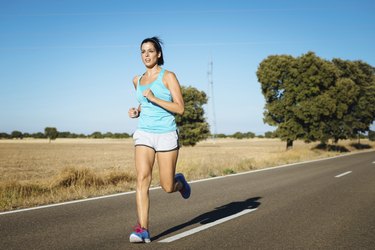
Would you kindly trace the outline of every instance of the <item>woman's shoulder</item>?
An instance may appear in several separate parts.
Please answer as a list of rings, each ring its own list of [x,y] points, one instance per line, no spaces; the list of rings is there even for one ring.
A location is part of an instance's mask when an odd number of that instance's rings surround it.
[[[133,83],[135,87],[137,86],[139,78],[142,76],[139,75],[137,75],[133,77]]]
[[[169,79],[176,79],[176,74],[174,72],[167,70],[165,70],[164,74],[164,78],[168,80]]]
[[[166,87],[169,89],[172,87],[170,86],[175,86],[179,85],[176,74],[175,73],[171,71],[165,70],[164,76],[163,77],[163,81]]]

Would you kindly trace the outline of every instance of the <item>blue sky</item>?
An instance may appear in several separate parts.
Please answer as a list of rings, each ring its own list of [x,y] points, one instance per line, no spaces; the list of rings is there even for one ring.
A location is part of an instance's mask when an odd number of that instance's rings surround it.
[[[0,1],[0,132],[19,130],[23,132],[42,132],[46,126],[54,126],[60,131],[89,134],[95,131],[132,133],[136,127],[136,121],[128,118],[127,112],[130,107],[137,106],[132,80],[134,76],[145,72],[140,56],[139,45],[144,38],[156,35],[161,37],[165,44],[164,49],[165,68],[176,73],[181,85],[193,86],[210,94],[207,75],[208,63],[213,60],[213,78],[216,121],[216,132],[230,134],[237,131],[246,132],[250,131],[260,134],[275,129],[263,123],[264,100],[255,73],[260,62],[269,55],[286,54],[298,56],[311,50],[324,59],[340,58],[350,60],[362,60],[375,66],[375,2],[363,0],[288,1],[234,0],[193,0],[187,1],[165,0],[154,1],[138,0],[52,0],[48,1],[26,0]],[[208,121],[212,124],[212,107],[211,102],[206,107]]]

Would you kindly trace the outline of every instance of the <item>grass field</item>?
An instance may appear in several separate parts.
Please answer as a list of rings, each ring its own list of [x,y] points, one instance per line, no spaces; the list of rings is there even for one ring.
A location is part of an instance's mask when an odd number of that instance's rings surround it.
[[[9,210],[19,208],[83,198],[112,193],[134,190],[135,186],[134,152],[133,141],[129,139],[58,139],[49,144],[47,140],[25,139],[21,140],[0,140],[0,211]],[[317,143],[307,144],[296,140],[293,150],[285,151],[285,143],[277,139],[248,139],[244,140],[230,139],[219,139],[200,142],[196,147],[183,147],[180,151],[180,155],[176,171],[185,173],[188,180],[193,180],[230,174],[307,160],[333,156],[341,152],[316,149]],[[353,152],[359,149],[354,145],[356,141],[343,141],[335,148],[344,149]],[[360,141],[366,150],[375,148],[375,143],[365,140]],[[153,174],[153,185],[158,186],[158,168],[156,163]]]

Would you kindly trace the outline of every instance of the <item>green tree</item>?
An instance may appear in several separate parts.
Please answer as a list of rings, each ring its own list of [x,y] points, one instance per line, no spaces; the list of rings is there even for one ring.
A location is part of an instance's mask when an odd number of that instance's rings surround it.
[[[340,78],[350,83],[351,87],[344,96],[348,99],[352,99],[353,101],[349,103],[346,111],[343,115],[345,121],[345,125],[344,129],[348,137],[356,137],[360,134],[365,133],[370,130],[370,127],[375,118],[375,69],[370,65],[361,61],[350,61],[338,59],[333,59],[333,62],[340,71]]]
[[[275,138],[276,136],[275,132],[270,131],[266,131],[268,132],[265,132],[264,137],[267,138]]]
[[[225,134],[221,133],[217,134],[214,136],[217,138],[225,138],[229,137]]]
[[[88,136],[84,134],[80,133],[82,134],[75,134],[76,137],[74,138],[87,138]]]
[[[11,138],[16,139],[23,139],[23,133],[20,131],[14,130],[16,131],[12,131],[11,136]]]
[[[31,136],[31,134],[26,132],[24,133],[23,134],[23,138],[30,138]]]
[[[330,136],[327,132],[328,122],[331,121],[336,111],[337,104],[334,96],[330,95],[333,88],[334,88],[338,78],[338,71],[334,65],[330,62],[317,57],[314,53],[310,52],[297,58],[297,70],[292,85],[296,86],[291,91],[291,95],[295,96],[294,103],[290,108],[295,115],[295,119],[299,124],[301,128],[301,134],[296,138],[308,141],[314,141],[319,140],[325,143]]]
[[[325,144],[330,138],[336,142],[340,139],[350,138],[367,131],[375,118],[375,91],[374,68],[367,64],[359,61],[352,62],[335,59],[331,62],[317,57],[314,53],[310,52],[297,58],[285,55],[275,56],[270,56],[261,62],[257,72],[258,80],[261,84],[263,94],[266,100],[264,121],[273,126],[277,126],[275,133],[282,139],[287,141],[287,148],[293,145],[293,140],[302,139],[306,141],[314,141],[319,140]]]
[[[39,132],[31,134],[31,137],[39,139],[44,138],[46,138],[46,135],[45,134],[41,132]]]
[[[208,124],[205,119],[203,105],[207,103],[207,97],[205,93],[191,86],[187,87],[182,86],[181,88],[184,101],[185,105],[185,111],[183,115],[176,115],[176,122],[180,132],[179,137],[181,144],[187,146],[194,146],[198,141],[206,139],[210,133]]]
[[[103,134],[103,137],[106,138],[113,138],[113,136],[114,136],[112,132],[105,132],[107,133]]]
[[[125,132],[121,134],[121,138],[130,138],[130,135],[127,133]]]
[[[65,132],[58,132],[58,138],[73,138],[71,133],[67,131],[63,131]]]
[[[0,132],[0,138],[3,139],[10,139],[11,137],[11,135],[7,133],[2,132],[1,134]]]
[[[256,73],[259,81],[261,84],[261,90],[266,100],[264,115],[264,122],[272,126],[277,126],[276,133],[281,139],[287,141],[287,148],[292,147],[293,145],[293,141],[302,137],[304,133],[303,128],[297,118],[292,108],[296,103],[295,90],[298,86],[296,83],[296,78],[298,74],[297,60],[291,56],[287,55],[271,55],[261,62]]]
[[[251,132],[244,133],[240,132],[237,132],[232,135],[230,136],[237,139],[241,139],[248,138],[246,139],[253,138],[255,137],[255,133]]]
[[[44,131],[45,133],[45,135],[48,139],[50,144],[51,140],[55,140],[58,136],[58,132],[56,128],[54,127],[46,127]]]
[[[118,139],[128,138],[131,136],[127,133],[114,133],[111,138]]]
[[[238,131],[239,132],[235,132],[232,136],[231,134],[231,137],[237,139],[241,139],[245,138],[243,133],[242,133]]]
[[[90,136],[91,138],[98,139],[103,139],[104,137],[104,136],[101,132],[97,131],[93,132]]]

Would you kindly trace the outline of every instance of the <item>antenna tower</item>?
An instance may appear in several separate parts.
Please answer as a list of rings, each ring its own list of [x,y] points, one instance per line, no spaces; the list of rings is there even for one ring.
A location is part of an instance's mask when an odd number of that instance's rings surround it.
[[[215,107],[214,96],[213,77],[213,63],[212,58],[208,65],[208,70],[207,74],[208,78],[209,92],[211,98],[208,99],[211,99],[212,121],[212,132],[211,130],[212,135],[212,139],[215,139],[216,133],[217,135],[216,126],[216,122]]]

